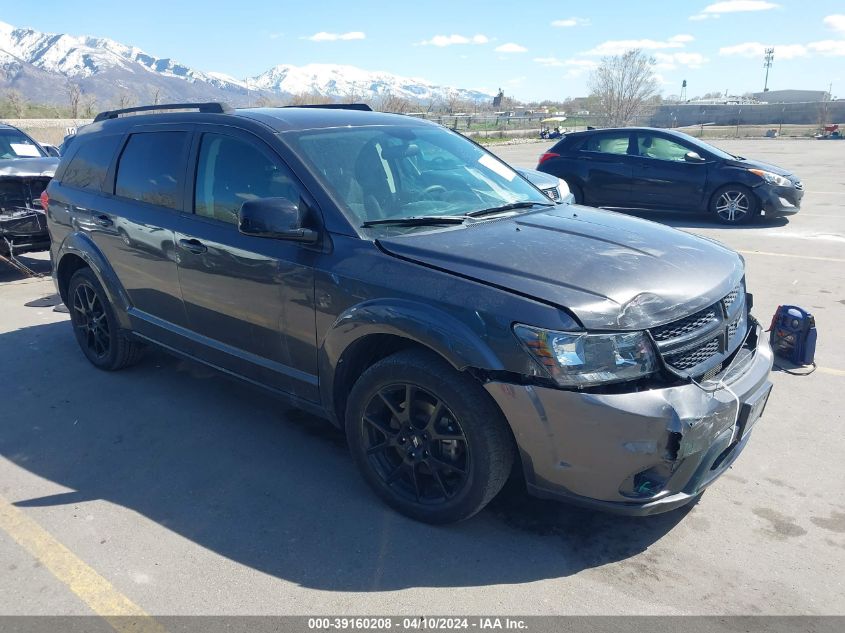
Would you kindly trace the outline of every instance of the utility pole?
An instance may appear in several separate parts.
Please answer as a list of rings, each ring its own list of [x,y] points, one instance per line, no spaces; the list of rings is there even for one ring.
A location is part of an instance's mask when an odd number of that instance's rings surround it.
[[[767,87],[769,71],[772,65],[774,54],[774,48],[766,48],[764,56],[764,67],[766,70],[764,85],[764,92],[768,92],[768,87]]]

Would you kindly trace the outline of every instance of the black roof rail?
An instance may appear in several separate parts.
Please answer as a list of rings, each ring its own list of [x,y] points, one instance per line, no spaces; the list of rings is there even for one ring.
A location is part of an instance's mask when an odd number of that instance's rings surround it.
[[[329,104],[317,104],[281,106],[285,108],[311,108],[334,109],[356,110],[361,111],[372,111],[372,109],[367,103],[331,103]]]
[[[122,114],[153,111],[168,110],[197,110],[203,113],[229,113],[234,110],[227,104],[220,102],[207,102],[203,103],[185,103],[163,104],[140,106],[108,111],[103,111],[96,115],[94,122],[118,118]]]

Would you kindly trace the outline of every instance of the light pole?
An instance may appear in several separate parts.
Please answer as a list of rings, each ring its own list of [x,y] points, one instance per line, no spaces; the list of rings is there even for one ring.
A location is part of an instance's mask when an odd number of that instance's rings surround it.
[[[774,48],[766,48],[764,56],[764,66],[766,70],[765,76],[764,87],[764,92],[769,91],[767,86],[769,70],[772,65],[774,54]]]

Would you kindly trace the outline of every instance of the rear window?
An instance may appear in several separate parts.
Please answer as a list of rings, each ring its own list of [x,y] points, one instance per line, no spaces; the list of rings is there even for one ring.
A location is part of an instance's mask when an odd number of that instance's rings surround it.
[[[100,191],[105,180],[108,170],[121,138],[120,136],[95,136],[80,146],[63,173],[61,181],[63,185],[83,189]]]
[[[181,209],[182,190],[185,170],[189,134],[185,132],[146,132],[131,135],[123,151],[118,166],[115,188],[115,194],[122,197],[177,210]]]
[[[25,135],[19,131],[14,129],[0,129],[0,159],[36,158],[48,156],[38,145]]]

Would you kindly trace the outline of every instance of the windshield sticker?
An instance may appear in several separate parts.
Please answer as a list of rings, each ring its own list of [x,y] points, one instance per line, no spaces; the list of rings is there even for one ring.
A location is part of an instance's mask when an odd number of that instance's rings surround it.
[[[478,159],[478,163],[486,167],[505,179],[509,182],[513,180],[516,176],[516,172],[515,172],[489,155],[485,154]]]
[[[20,157],[39,157],[41,156],[36,145],[20,143],[10,143],[11,149]]]

